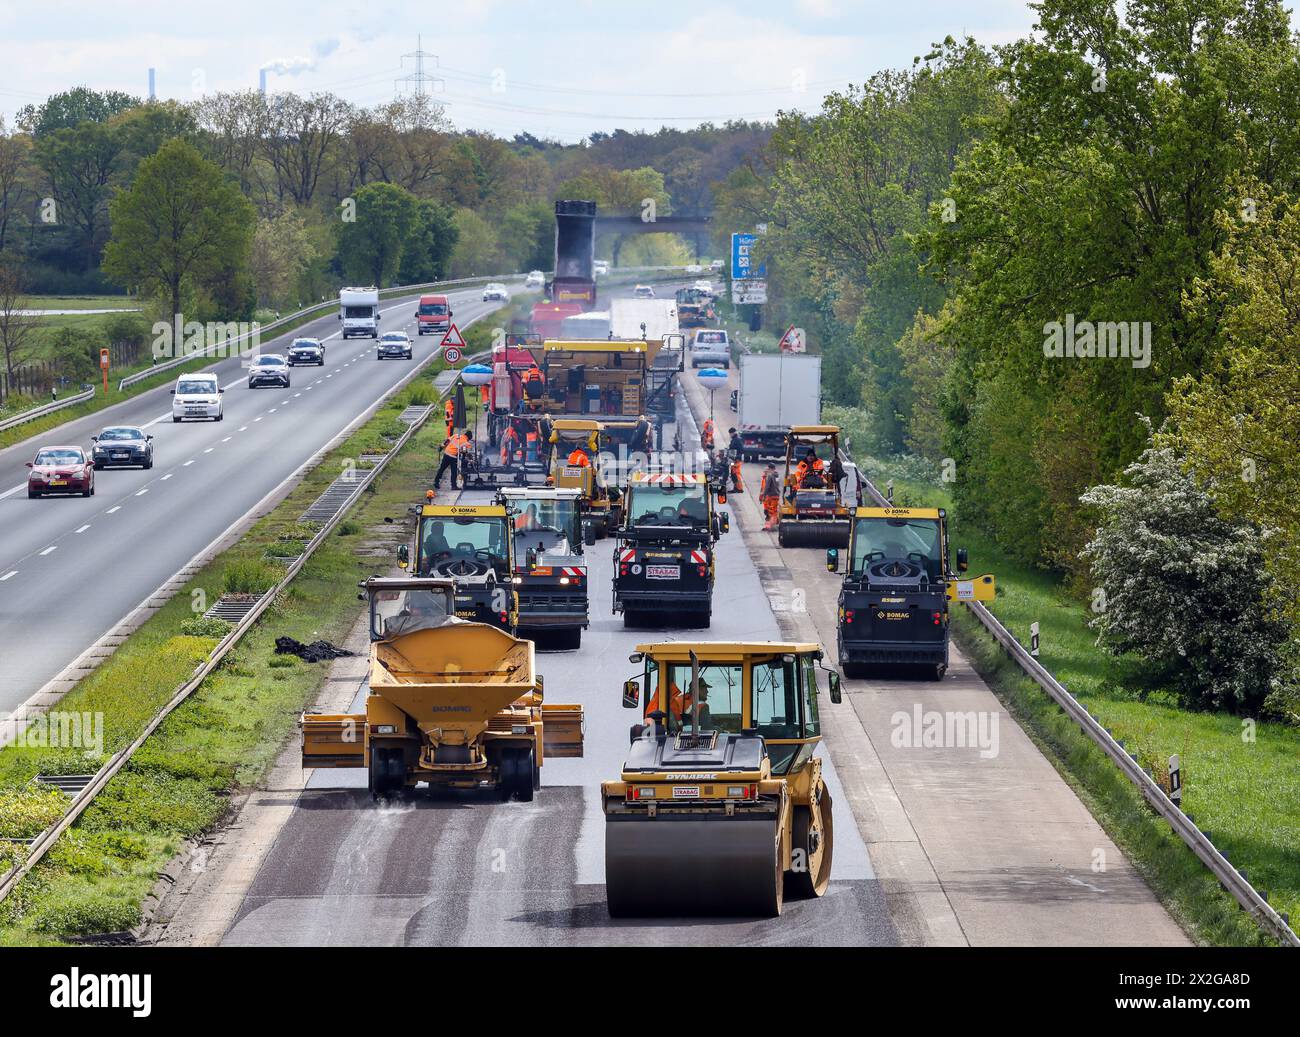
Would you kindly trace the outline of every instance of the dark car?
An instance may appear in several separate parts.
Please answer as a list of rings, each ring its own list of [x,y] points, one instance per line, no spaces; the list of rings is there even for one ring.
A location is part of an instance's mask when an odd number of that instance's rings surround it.
[[[153,436],[146,434],[140,427],[126,426],[116,426],[103,429],[98,435],[93,437],[92,459],[95,469],[101,470],[107,467],[134,466],[149,470],[153,465]]]
[[[274,354],[267,354],[254,358],[249,368],[248,387],[251,389],[261,385],[278,385],[288,388],[291,383],[290,369],[284,357]]]
[[[377,344],[376,358],[380,360],[390,357],[411,359],[413,355],[411,341],[405,332],[390,332],[382,335]]]
[[[287,362],[291,366],[303,364],[311,364],[321,366],[325,365],[325,347],[319,339],[313,338],[296,338],[292,343],[288,352]]]
[[[79,493],[86,498],[94,494],[94,463],[81,446],[48,446],[39,449],[34,461],[29,462],[28,493],[29,498],[41,497],[49,493]]]

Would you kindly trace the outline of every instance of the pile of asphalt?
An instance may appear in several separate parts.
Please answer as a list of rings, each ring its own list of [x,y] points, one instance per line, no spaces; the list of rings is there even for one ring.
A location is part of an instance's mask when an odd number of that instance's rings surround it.
[[[308,644],[304,644],[292,638],[286,636],[277,638],[275,644],[275,650],[277,654],[289,654],[294,655],[308,662],[318,662],[339,657],[350,656],[356,654],[348,650],[340,648],[325,640],[319,640]]]

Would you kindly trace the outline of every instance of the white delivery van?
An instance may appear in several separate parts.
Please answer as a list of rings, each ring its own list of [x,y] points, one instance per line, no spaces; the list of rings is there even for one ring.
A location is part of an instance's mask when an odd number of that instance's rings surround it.
[[[172,391],[172,417],[174,422],[180,422],[187,418],[208,418],[218,421],[223,420],[222,395],[224,391],[220,386],[217,376],[211,373],[201,372],[180,375]]]

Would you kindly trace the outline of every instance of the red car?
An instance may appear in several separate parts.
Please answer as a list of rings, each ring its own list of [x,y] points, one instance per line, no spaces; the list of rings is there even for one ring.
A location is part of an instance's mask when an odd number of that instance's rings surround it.
[[[50,446],[39,449],[34,461],[26,463],[31,471],[28,478],[28,498],[41,497],[48,493],[79,493],[86,498],[94,494],[94,464],[89,455],[80,446]]]

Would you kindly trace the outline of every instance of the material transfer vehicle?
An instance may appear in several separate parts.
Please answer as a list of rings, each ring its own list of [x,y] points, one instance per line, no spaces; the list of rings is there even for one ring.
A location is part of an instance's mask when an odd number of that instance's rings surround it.
[[[445,579],[374,577],[362,583],[370,612],[368,693],[363,714],[305,713],[301,719],[303,768],[366,768],[372,797],[387,797],[425,782],[430,789],[495,790],[503,800],[531,801],[541,785],[541,770],[547,758],[583,756],[583,707],[543,703],[543,678],[535,669],[534,645],[496,628],[455,618],[455,584]]]
[[[579,491],[579,514],[582,521],[590,525],[592,537],[601,538],[621,522],[621,493],[617,487],[608,486],[600,466],[600,456],[603,427],[600,422],[580,419],[558,419],[552,423],[550,485],[558,489],[575,489]],[[586,464],[569,463],[579,450],[585,456]]]
[[[841,702],[839,675],[822,667],[823,650],[815,643],[759,642],[673,642],[639,644],[629,661],[643,667],[640,678],[624,682],[623,706],[640,709],[643,721],[631,727],[629,752],[618,780],[602,783],[601,793],[605,824],[605,881],[608,909],[612,917],[659,915],[775,916],[781,913],[785,896],[822,897],[830,884],[833,850],[833,803],[815,748],[821,737],[819,685],[826,684],[832,704]]]
[[[711,624],[712,596],[715,574],[714,544],[729,527],[728,515],[715,513],[712,492],[704,473],[635,472],[630,475],[623,499],[623,522],[616,531],[617,541],[614,553],[613,612],[623,614],[625,626],[633,626],[650,618],[677,627],[707,627]]]
[[[956,550],[957,571],[952,571],[945,509],[890,507],[859,507],[854,510],[844,575],[838,600],[837,652],[839,665],[845,676],[861,676],[872,666],[905,665],[923,667],[937,679],[944,677],[949,661],[949,600],[992,600],[996,592],[994,576],[986,575],[963,581],[958,574],[968,569],[967,551]],[[826,561],[828,571],[840,572],[839,549],[828,549]]]

